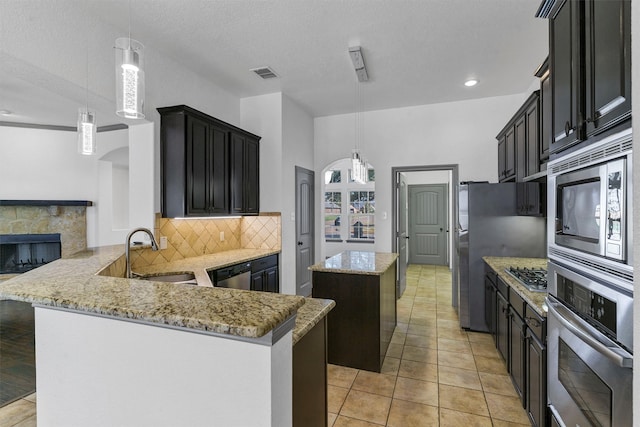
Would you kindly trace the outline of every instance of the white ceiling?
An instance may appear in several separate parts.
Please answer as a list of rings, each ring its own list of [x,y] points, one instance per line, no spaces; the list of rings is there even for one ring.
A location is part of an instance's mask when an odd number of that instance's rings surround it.
[[[547,21],[533,18],[539,3],[534,0],[169,0],[131,0],[131,37],[143,42],[149,50],[165,55],[240,98],[282,91],[315,117],[352,112],[359,109],[372,110],[523,93],[532,85],[534,71],[548,53]],[[0,116],[0,121],[21,121],[74,126],[75,118],[61,113],[69,107],[77,111],[78,87],[55,78],[34,83],[39,73],[26,73],[23,65],[18,73],[3,73],[0,89],[0,109],[29,112],[25,118]],[[19,3],[30,7],[24,23],[43,22],[32,17],[38,11],[44,14],[75,7],[86,8],[87,3],[76,0],[0,0],[0,23],[10,29]],[[91,0],[87,6],[92,17],[125,34],[128,28],[129,2],[120,0]],[[356,103],[356,77],[347,50],[352,45],[361,45],[371,81],[361,84],[362,107]],[[264,81],[248,70],[268,65],[281,77]],[[56,31],[53,27],[50,40],[39,40],[40,59],[54,48],[47,43],[56,44]],[[0,54],[3,40],[8,51],[18,35],[6,29],[0,36]],[[476,87],[466,88],[462,83],[471,76],[481,81]],[[107,108],[112,100],[100,98],[99,108]],[[47,69],[39,74],[50,76]],[[147,76],[154,70],[146,68]]]

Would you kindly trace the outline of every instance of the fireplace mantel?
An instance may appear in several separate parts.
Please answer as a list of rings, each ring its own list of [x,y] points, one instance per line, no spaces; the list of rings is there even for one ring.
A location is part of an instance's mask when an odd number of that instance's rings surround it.
[[[93,201],[77,200],[0,200],[0,206],[83,206],[87,207],[89,206],[93,206]]]

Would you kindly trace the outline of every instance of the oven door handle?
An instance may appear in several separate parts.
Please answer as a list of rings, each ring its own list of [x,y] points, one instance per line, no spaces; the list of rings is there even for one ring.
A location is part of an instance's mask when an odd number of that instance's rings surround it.
[[[619,367],[626,368],[633,368],[633,357],[626,351],[619,347],[612,347],[603,343],[592,335],[588,330],[580,325],[581,320],[577,318],[572,312],[559,303],[551,301],[547,299],[548,310],[567,329],[600,353],[616,363]]]
[[[557,421],[560,427],[566,427],[563,420],[556,409],[553,404],[549,404],[549,406],[548,406],[553,418]],[[553,424],[553,423],[554,422],[550,423]]]

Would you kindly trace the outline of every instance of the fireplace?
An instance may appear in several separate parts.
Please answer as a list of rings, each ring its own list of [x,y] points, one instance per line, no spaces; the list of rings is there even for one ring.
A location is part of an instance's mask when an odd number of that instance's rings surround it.
[[[60,233],[54,234],[16,234],[0,235],[0,274],[7,274],[22,273],[38,267],[60,258],[61,256],[61,244]]]

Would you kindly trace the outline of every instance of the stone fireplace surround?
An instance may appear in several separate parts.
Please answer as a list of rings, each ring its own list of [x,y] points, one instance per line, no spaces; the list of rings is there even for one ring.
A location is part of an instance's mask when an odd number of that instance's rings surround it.
[[[39,200],[0,200],[0,234],[45,234],[60,233],[61,245],[61,257],[64,258],[87,248],[87,241],[86,207],[93,205],[90,201]]]

